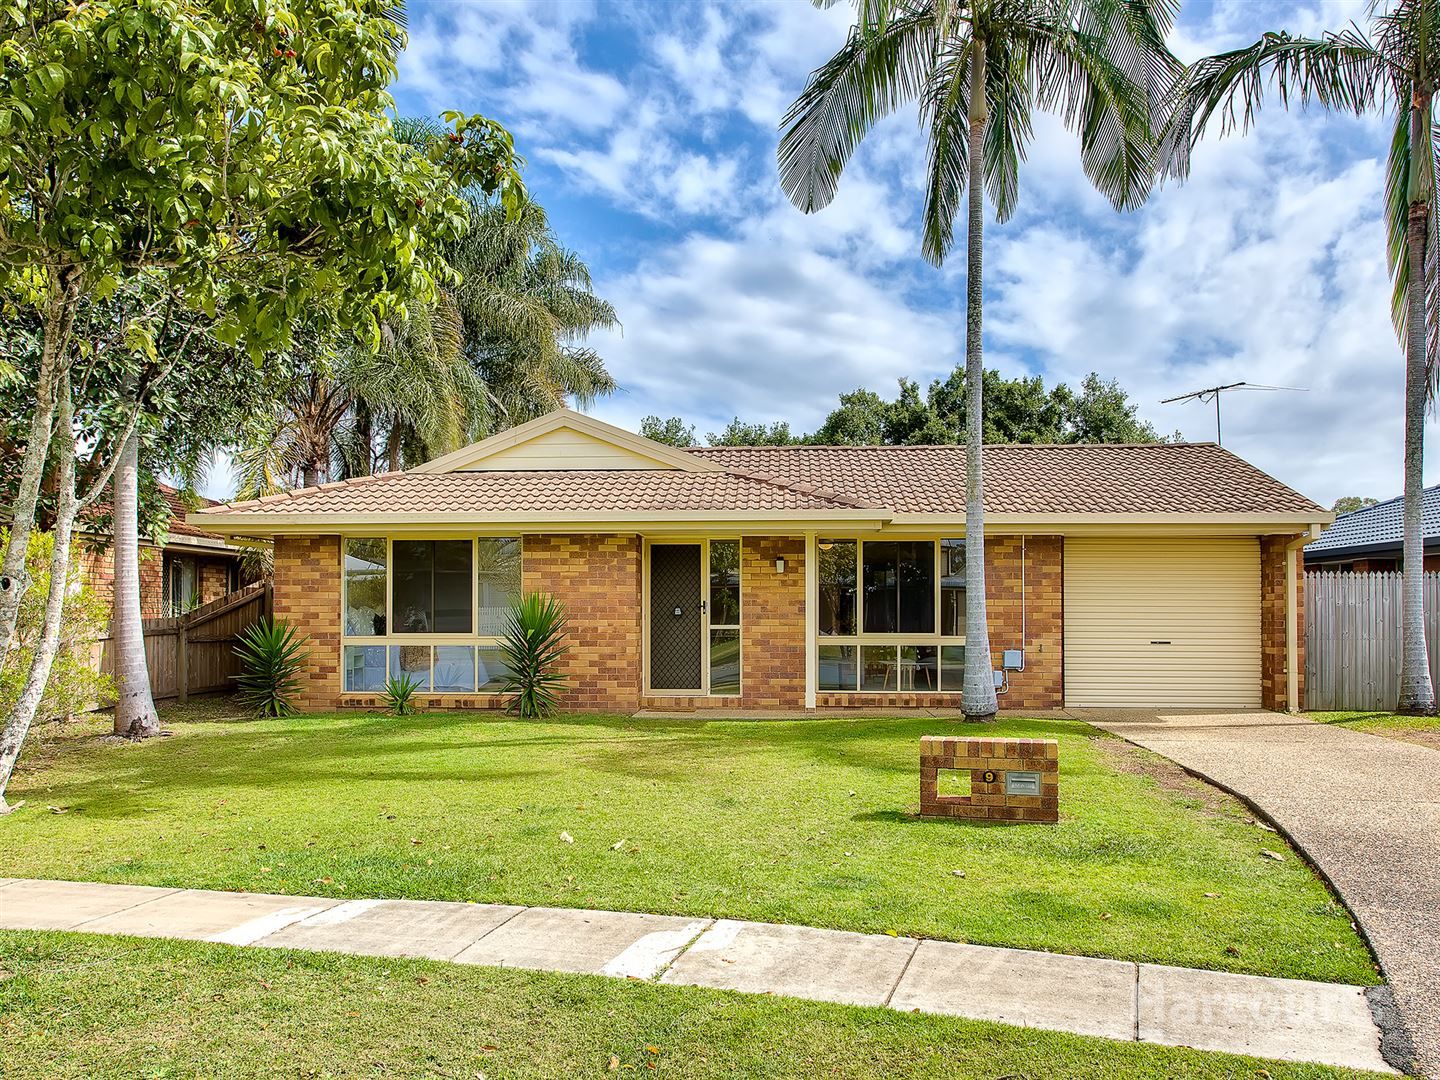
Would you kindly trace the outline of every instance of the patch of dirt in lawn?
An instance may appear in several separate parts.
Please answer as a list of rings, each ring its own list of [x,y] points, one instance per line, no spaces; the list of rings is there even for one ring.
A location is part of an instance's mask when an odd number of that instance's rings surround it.
[[[1410,742],[1434,749],[1440,750],[1440,731],[1430,730],[1412,730],[1410,731],[1397,731],[1375,732],[1387,737]]]
[[[1103,737],[1093,743],[1102,750],[1111,768],[1120,773],[1148,777],[1164,790],[1196,802],[1207,812],[1217,815],[1231,813],[1244,808],[1228,794],[1213,786],[1192,776],[1172,761],[1116,737]]]

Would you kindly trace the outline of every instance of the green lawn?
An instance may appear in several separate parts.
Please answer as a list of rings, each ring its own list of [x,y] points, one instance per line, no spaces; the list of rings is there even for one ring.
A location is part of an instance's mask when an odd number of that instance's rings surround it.
[[[1336,1070],[1096,1039],[965,1020],[582,976],[566,976],[425,962],[68,934],[0,932],[0,1074],[19,1078],[210,1076],[559,1077],[663,1074],[678,1077],[934,1077],[938,1078],[1055,1077],[1307,1078],[1357,1075]]]
[[[986,734],[1057,737],[1061,743],[1061,825],[1006,827],[916,820],[918,737],[967,729],[944,720],[663,721],[579,716],[541,724],[460,714],[400,719],[353,715],[175,723],[175,736],[132,746],[99,738],[103,719],[64,729],[28,750],[9,793],[28,804],[0,824],[0,866],[13,875],[356,897],[409,897],[594,907],[790,922],[1304,978],[1373,984],[1377,973],[1344,911],[1278,837],[1249,823],[1244,808],[1153,757],[1070,720],[1012,720],[984,729]]]
[[[1408,716],[1384,712],[1349,712],[1322,712],[1308,714],[1310,718],[1320,722],[1339,725],[1355,730],[1416,743],[1440,750],[1440,717],[1430,716]]]

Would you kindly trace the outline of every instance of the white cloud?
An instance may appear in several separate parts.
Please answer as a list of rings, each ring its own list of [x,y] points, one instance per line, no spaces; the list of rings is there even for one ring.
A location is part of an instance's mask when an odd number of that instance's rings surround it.
[[[705,430],[716,430],[737,414],[754,420],[787,420],[798,429],[813,429],[834,405],[837,392],[863,386],[893,393],[897,378],[948,370],[956,358],[958,320],[910,307],[881,282],[873,281],[840,258],[813,250],[796,250],[771,218],[737,240],[692,235],[617,280],[600,282],[600,288],[624,307],[625,333],[597,343],[626,392],[596,407],[597,414],[632,427],[645,413],[678,414]]]

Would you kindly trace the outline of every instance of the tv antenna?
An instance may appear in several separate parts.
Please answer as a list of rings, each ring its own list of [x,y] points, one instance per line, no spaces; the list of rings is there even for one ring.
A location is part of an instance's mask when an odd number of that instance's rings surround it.
[[[1204,404],[1213,400],[1215,407],[1216,437],[1217,445],[1223,445],[1221,434],[1221,395],[1226,392],[1245,389],[1252,390],[1308,392],[1308,388],[1256,384],[1243,381],[1194,391],[1166,399],[1162,399],[1160,403],[1177,403],[1196,399]]]

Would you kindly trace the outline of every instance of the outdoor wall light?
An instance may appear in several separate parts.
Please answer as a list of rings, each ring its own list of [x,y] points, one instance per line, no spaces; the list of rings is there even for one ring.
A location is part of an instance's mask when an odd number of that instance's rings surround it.
[[[786,564],[784,557],[777,557],[775,561],[775,566],[777,574],[782,574],[785,572]]]

